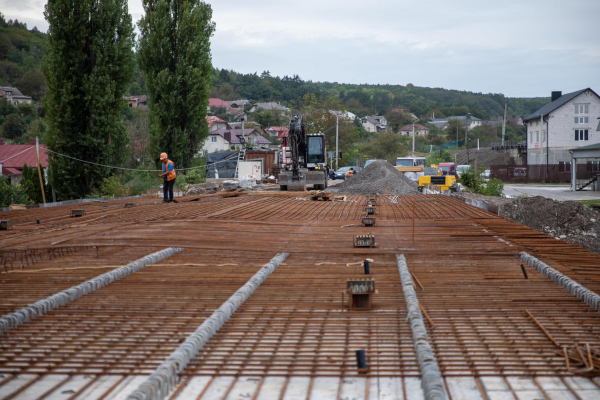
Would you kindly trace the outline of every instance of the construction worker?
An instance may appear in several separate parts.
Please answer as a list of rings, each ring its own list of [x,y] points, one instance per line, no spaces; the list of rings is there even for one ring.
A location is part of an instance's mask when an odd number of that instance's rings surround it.
[[[169,160],[167,153],[162,152],[160,156],[160,160],[162,161],[162,168],[163,174],[157,176],[164,178],[164,182],[163,187],[164,196],[163,203],[174,202],[173,188],[175,183],[176,176],[175,167],[173,161]]]
[[[350,168],[350,170],[346,172],[345,177],[345,179],[347,179],[351,176],[355,174],[355,172],[353,168]]]

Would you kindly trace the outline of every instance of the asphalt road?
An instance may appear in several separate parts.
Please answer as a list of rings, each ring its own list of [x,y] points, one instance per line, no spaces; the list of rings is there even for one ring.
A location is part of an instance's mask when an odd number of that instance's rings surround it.
[[[588,191],[590,190],[575,192],[571,191],[570,185],[554,185],[532,184],[505,184],[503,193],[508,197],[527,196],[527,197],[540,196],[562,201],[567,200],[579,201],[580,200],[600,200],[600,191]]]

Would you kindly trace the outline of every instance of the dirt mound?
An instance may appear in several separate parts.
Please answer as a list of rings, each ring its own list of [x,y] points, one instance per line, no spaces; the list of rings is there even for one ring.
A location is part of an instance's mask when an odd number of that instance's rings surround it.
[[[402,173],[396,170],[389,162],[383,161],[378,161],[372,163],[364,169],[337,186],[331,188],[330,191],[337,193],[366,195],[370,193],[406,195],[418,194],[417,184],[413,182]]]
[[[574,201],[568,201],[562,202],[542,197],[537,197],[518,198],[511,202],[501,205],[499,209],[499,215],[512,221],[517,222],[565,241],[579,245],[593,252],[600,254],[600,212]]]

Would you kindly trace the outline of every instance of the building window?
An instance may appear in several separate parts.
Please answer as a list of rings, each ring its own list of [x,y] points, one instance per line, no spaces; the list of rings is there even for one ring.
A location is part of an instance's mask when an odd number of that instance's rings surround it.
[[[574,123],[577,124],[588,124],[589,122],[589,117],[576,117],[578,116],[574,117]]]
[[[575,141],[588,141],[589,137],[589,132],[586,128],[585,130],[575,130]]]
[[[533,131],[531,131],[530,134],[530,142],[533,143]]]
[[[211,138],[211,142],[215,143],[217,142],[217,138],[216,136],[212,136]]]
[[[546,139],[546,131],[542,131],[542,142],[545,143]]]
[[[539,143],[539,131],[536,131],[536,142]]]
[[[588,114],[589,112],[589,104],[575,104],[574,111],[575,114]]]

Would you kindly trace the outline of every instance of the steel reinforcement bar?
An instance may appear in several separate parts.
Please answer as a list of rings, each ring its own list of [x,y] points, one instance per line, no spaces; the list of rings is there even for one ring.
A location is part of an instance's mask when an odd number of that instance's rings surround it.
[[[290,253],[279,253],[257,272],[253,277],[214,312],[193,334],[188,337],[184,343],[169,356],[165,362],[158,367],[154,373],[131,394],[127,398],[127,400],[162,400],[172,391],[177,382],[178,376],[206,343],[223,325],[231,316],[287,257]]]
[[[408,318],[411,327],[415,349],[421,373],[421,382],[424,393],[425,400],[446,400],[447,398],[441,373],[427,333],[410,273],[408,269],[404,255],[396,255],[397,262],[404,294],[407,306]]]
[[[127,265],[108,272],[39,301],[28,307],[24,308],[0,318],[0,335],[25,323],[32,319],[45,314],[54,309],[64,305],[81,297],[142,269],[147,266],[155,263],[183,250],[183,248],[175,248],[171,247],[146,256]]]
[[[600,296],[546,264],[535,257],[523,251],[520,255],[520,259],[540,272],[549,278],[557,284],[563,287],[572,294],[580,298],[584,302],[593,308],[600,312]]]

